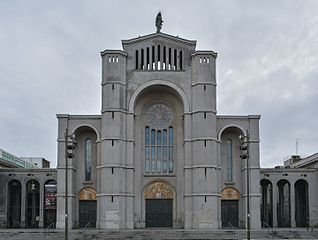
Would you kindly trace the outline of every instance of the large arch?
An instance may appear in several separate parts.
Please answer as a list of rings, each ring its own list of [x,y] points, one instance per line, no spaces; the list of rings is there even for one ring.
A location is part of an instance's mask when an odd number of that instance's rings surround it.
[[[228,125],[220,131],[218,137],[221,144],[221,173],[223,182],[240,184],[238,183],[243,182],[242,178],[241,169],[244,166],[240,158],[240,152],[239,148],[240,140],[240,135],[245,134],[245,131],[241,127],[234,125]],[[236,185],[237,189],[242,189],[242,186]]]
[[[57,209],[56,200],[57,188],[57,184],[56,180],[52,179],[48,179],[44,184],[44,202],[43,217],[44,229],[52,224],[54,228],[56,222],[56,213]]]
[[[134,112],[135,104],[136,106],[137,99],[140,95],[143,92],[147,89],[151,87],[158,86],[163,86],[168,87],[174,90],[177,94],[182,100],[184,111],[185,112],[190,112],[190,107],[188,99],[186,95],[182,89],[178,86],[175,84],[165,80],[152,80],[143,84],[136,89],[132,95],[129,102],[129,112]]]
[[[16,179],[12,180],[8,183],[7,212],[7,227],[10,228],[20,228],[21,226],[21,182]]]
[[[220,129],[220,131],[218,133],[218,140],[221,141],[221,137],[223,132],[227,129],[232,128],[236,128],[240,130],[245,136],[246,134],[246,130],[244,130],[241,126],[234,124],[230,124],[228,125],[227,125]]]
[[[26,227],[29,228],[38,228],[40,219],[39,220],[40,212],[40,185],[38,181],[34,179],[30,179],[26,184],[26,203],[25,205],[26,209],[25,213]]]
[[[135,114],[132,120],[134,142],[133,153],[135,171],[134,184],[134,193],[136,196],[134,203],[135,226],[138,228],[161,226],[160,224],[149,225],[146,216],[146,205],[155,206],[150,210],[155,210],[157,204],[166,204],[169,209],[169,213],[172,219],[168,220],[169,224],[165,227],[183,227],[184,221],[181,214],[184,210],[184,202],[182,196],[184,191],[182,187],[184,183],[184,171],[179,170],[184,168],[184,115],[189,109],[188,102],[183,92],[178,87],[173,84],[160,81],[153,81],[143,85],[135,92],[130,102],[130,112]],[[170,199],[145,199],[141,193],[144,191],[143,186],[148,183],[157,179],[158,178],[168,181],[172,185],[181,190],[176,198]],[[148,141],[149,132],[152,140]]]
[[[73,133],[75,137],[75,141],[77,142],[75,150],[75,156],[73,161],[73,165],[77,170],[76,174],[79,181],[92,182],[96,182],[97,174],[97,148],[98,132],[92,126],[86,125],[82,125],[75,128]]]
[[[145,223],[145,227],[173,227],[173,220],[175,215],[176,197],[176,193],[175,189],[173,185],[167,181],[163,179],[155,179],[144,186],[142,193],[142,200],[144,212]]]
[[[290,185],[289,181],[285,179],[282,179],[277,182],[278,193],[277,204],[277,221],[278,227],[290,227],[291,225],[291,215],[290,190]]]
[[[261,196],[261,223],[262,227],[269,227],[267,226],[273,227],[273,187],[271,181],[267,179],[262,179],[260,182],[262,198]]]
[[[295,190],[295,213],[296,227],[308,227],[309,225],[309,200],[308,185],[307,181],[303,179],[300,179],[296,181],[294,186]]]
[[[90,128],[95,131],[97,138],[96,142],[97,141],[101,140],[100,139],[100,134],[98,130],[93,126],[90,124],[78,124],[80,125],[76,125],[71,131],[72,135],[76,133],[75,132],[79,129],[83,127],[87,127]]]

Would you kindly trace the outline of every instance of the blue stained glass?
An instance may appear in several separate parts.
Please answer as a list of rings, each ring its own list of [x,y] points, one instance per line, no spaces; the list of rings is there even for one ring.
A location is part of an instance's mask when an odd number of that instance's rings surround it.
[[[152,147],[152,151],[151,149],[152,154],[151,159],[152,159],[151,164],[151,168],[152,172],[155,172],[155,156],[156,152],[155,151],[155,147]]]
[[[169,127],[169,145],[173,145],[173,128],[171,127]]]
[[[233,166],[232,151],[232,142],[231,140],[227,140],[226,143],[226,150],[227,166],[227,179],[228,181],[232,181],[233,177],[232,173],[233,169],[232,171]]]
[[[163,163],[163,172],[166,173],[167,173],[167,160],[164,160]]]
[[[159,145],[157,148],[157,172],[161,172],[161,160],[162,162],[161,148]]]
[[[161,144],[161,131],[158,131],[157,134],[157,145],[160,146]]]
[[[145,162],[145,172],[148,173],[150,172],[150,163],[149,162],[151,161],[147,160]]]
[[[91,139],[86,139],[85,144],[85,179],[86,181],[90,181],[91,179],[91,171],[92,155],[92,143]]]
[[[155,145],[155,131],[153,128],[151,131],[151,145]]]
[[[145,130],[145,144],[146,146],[149,145],[149,142],[150,138],[149,140],[150,131],[149,127],[146,127]]]
[[[145,159],[149,159],[150,157],[149,147],[146,147],[145,150]]]
[[[167,130],[163,130],[163,145],[167,145]]]
[[[169,147],[169,172],[173,172],[173,147]]]

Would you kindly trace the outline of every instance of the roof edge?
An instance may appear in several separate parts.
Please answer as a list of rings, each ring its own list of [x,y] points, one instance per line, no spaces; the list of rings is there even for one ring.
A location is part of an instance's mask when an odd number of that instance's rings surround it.
[[[160,32],[158,33],[154,33],[130,39],[124,40],[122,40],[122,45],[127,45],[142,41],[150,39],[157,36],[162,37],[167,39],[176,41],[182,43],[186,45],[195,46],[197,42],[196,40],[189,40],[182,38],[178,37],[180,36],[175,36],[168,34]]]

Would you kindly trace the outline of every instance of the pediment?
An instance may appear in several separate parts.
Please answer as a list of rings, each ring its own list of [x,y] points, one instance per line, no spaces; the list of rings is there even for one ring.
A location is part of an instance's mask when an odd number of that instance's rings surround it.
[[[169,43],[175,45],[175,46],[179,46],[183,48],[187,48],[193,50],[195,50],[196,42],[195,40],[189,40],[175,36],[170,35],[165,33],[160,32],[158,33],[154,33],[147,35],[143,36],[139,36],[139,37],[126,40],[122,40],[122,45],[124,50],[135,45],[141,45],[145,44],[162,42],[169,44]]]

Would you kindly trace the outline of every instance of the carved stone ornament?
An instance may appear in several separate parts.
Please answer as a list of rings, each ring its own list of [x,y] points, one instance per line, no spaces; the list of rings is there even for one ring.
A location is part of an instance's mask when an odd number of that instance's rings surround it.
[[[240,195],[238,191],[234,188],[228,187],[230,188],[226,188],[222,191],[221,196],[221,200],[239,200]]]
[[[167,129],[171,124],[173,118],[173,114],[170,108],[167,106],[163,104],[152,104],[148,109],[146,113],[146,117],[147,125],[152,129]]]
[[[145,199],[173,199],[173,192],[170,186],[166,183],[161,181],[157,181],[149,185],[145,190]]]
[[[79,200],[96,200],[96,191],[94,189],[90,188],[86,188],[82,189],[79,193]]]

